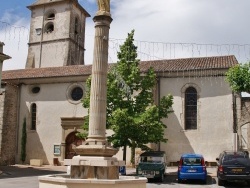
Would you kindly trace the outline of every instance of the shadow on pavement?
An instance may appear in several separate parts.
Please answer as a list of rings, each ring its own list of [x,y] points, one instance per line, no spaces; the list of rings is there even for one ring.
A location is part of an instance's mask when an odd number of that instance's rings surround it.
[[[36,176],[44,175],[55,174],[60,174],[67,173],[63,170],[53,170],[49,168],[43,167],[39,168],[37,167],[33,167],[27,166],[29,167],[11,166],[0,166],[0,179],[11,178],[23,177]]]
[[[223,186],[226,188],[249,188],[250,186],[246,184],[248,183],[244,182],[228,182]]]

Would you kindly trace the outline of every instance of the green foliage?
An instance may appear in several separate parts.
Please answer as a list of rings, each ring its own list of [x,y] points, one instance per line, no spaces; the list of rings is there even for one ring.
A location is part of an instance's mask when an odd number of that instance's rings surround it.
[[[246,92],[250,93],[250,62],[245,64],[240,64],[233,67],[229,69],[227,73],[226,74],[226,79],[229,83],[233,91],[238,92]]]
[[[26,124],[26,118],[24,118],[24,120],[22,130],[21,145],[21,161],[24,162],[26,158],[26,147],[27,139]]]
[[[160,103],[157,107],[154,103],[153,92],[156,82],[156,74],[152,68],[142,75],[139,66],[139,60],[137,59],[137,47],[133,44],[134,29],[128,36],[124,44],[120,46],[120,51],[117,55],[118,59],[117,63],[111,67],[107,77],[107,119],[106,126],[114,131],[114,134],[109,137],[108,140],[113,143],[113,147],[124,147],[128,146],[132,148],[150,149],[145,144],[152,143],[166,142],[167,140],[164,136],[164,130],[166,129],[166,125],[160,120],[169,116],[167,115],[172,112],[170,109],[173,103],[173,98],[171,95],[165,96],[160,100]],[[83,100],[83,105],[85,108],[89,108],[90,96],[90,78],[87,82],[87,88],[89,88]],[[85,121],[85,131],[89,122]]]

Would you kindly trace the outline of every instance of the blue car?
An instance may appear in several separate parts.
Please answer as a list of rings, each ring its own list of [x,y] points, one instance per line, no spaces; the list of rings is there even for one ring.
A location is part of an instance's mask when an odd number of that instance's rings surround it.
[[[202,180],[202,181],[205,185],[207,182],[207,172],[205,163],[204,158],[202,155],[198,154],[183,154],[180,159],[178,167],[178,183],[180,183],[184,180]]]

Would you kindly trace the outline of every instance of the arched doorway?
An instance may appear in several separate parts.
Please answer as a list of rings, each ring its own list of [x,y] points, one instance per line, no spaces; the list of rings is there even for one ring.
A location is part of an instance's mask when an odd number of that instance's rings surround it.
[[[72,148],[73,144],[74,145],[78,146],[81,145],[84,140],[81,140],[83,139],[77,137],[76,134],[78,132],[71,132],[66,138],[66,146],[65,155],[65,159],[72,159],[73,157],[74,155],[75,157],[75,152]]]

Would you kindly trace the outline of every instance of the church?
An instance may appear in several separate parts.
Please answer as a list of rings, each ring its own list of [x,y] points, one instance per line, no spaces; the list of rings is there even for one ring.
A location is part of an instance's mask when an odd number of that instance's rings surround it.
[[[27,7],[31,12],[30,31],[27,60],[25,69],[6,71],[2,71],[2,91],[0,97],[0,165],[7,165],[21,163],[21,143],[23,127],[26,121],[27,142],[26,147],[26,159],[24,163],[31,164],[34,160],[42,165],[48,164],[63,165],[64,159],[71,159],[75,154],[72,145],[80,145],[83,141],[74,135],[81,130],[87,111],[82,105],[81,100],[84,96],[86,79],[91,75],[92,65],[85,65],[84,59],[85,47],[85,27],[86,19],[91,15],[75,0],[38,0]],[[215,158],[224,150],[244,149],[248,151],[248,129],[240,130],[249,124],[247,116],[242,117],[243,112],[248,110],[247,106],[248,100],[243,101],[240,95],[233,93],[225,79],[225,74],[229,68],[239,64],[234,55],[222,56],[143,61],[140,62],[140,69],[142,73],[153,67],[157,75],[157,82],[154,92],[156,104],[163,95],[173,94],[173,111],[168,118],[163,120],[167,127],[165,135],[169,142],[152,145],[152,149],[166,151],[167,159],[169,165],[179,160],[180,155],[184,153],[199,153],[204,155],[206,161],[215,162]],[[122,151],[119,151],[116,157],[122,161]],[[243,135],[246,142],[242,142]],[[126,163],[129,164],[129,156]]]

